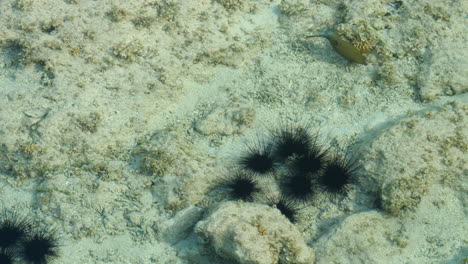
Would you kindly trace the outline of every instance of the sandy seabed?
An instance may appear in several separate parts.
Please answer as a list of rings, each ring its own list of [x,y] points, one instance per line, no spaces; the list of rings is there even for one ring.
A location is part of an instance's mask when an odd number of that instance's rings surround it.
[[[50,263],[350,263],[467,263],[468,124],[468,46],[466,30],[467,1],[318,0],[314,1],[172,0],[125,1],[115,0],[0,0],[0,207],[27,215],[38,225],[55,229],[61,242],[60,255]],[[358,179],[346,196],[335,199],[320,195],[301,209],[297,223],[292,224],[276,210],[260,203],[232,202],[219,193],[211,191],[214,182],[232,172],[236,159],[246,146],[285,124],[309,125],[319,136],[317,140],[333,152],[359,153],[361,168]],[[305,36],[334,32],[366,54],[367,64],[352,63],[336,52],[325,38],[309,38]]]

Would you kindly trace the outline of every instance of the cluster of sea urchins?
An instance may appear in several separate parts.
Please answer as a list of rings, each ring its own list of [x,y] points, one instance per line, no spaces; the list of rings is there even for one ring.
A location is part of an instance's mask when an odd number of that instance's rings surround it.
[[[262,190],[259,178],[274,178],[279,185],[280,195],[276,197],[267,196],[267,203],[274,206],[293,222],[297,221],[297,212],[300,204],[310,201],[319,192],[323,192],[333,197],[346,194],[356,177],[359,166],[355,154],[348,158],[347,155],[331,154],[329,149],[319,144],[317,135],[312,136],[308,127],[290,125],[272,132],[268,140],[258,141],[253,145],[248,145],[245,152],[236,161],[238,169],[233,174],[222,180],[222,186],[227,189],[228,195],[231,199],[247,201],[253,201]]]
[[[58,248],[59,246],[56,234],[52,229],[36,227],[29,218],[21,215],[13,211],[4,210],[0,211],[0,264],[6,264],[17,263],[18,260],[22,260],[24,263],[35,264],[46,264],[59,255]]]

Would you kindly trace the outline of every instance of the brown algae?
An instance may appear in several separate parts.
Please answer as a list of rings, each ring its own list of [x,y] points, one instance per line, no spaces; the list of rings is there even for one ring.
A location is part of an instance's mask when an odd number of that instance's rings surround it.
[[[325,33],[327,34],[314,35],[310,35],[306,37],[320,37],[328,39],[335,51],[350,61],[362,64],[367,64],[366,57],[362,54],[367,52],[365,50],[361,50],[352,43],[340,36],[336,33]]]

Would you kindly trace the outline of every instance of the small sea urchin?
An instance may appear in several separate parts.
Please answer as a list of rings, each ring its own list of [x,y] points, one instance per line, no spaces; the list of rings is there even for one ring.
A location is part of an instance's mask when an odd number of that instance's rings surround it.
[[[326,166],[321,174],[319,175],[318,180],[319,185],[328,193],[332,195],[342,194],[346,194],[348,192],[349,186],[355,180],[355,176],[356,172],[360,167],[356,156],[349,158],[342,156],[335,155],[335,156],[329,159]]]
[[[239,171],[239,172],[222,180],[221,185],[223,187],[227,190],[228,195],[231,199],[247,201],[252,201],[254,197],[260,190],[257,180],[253,177],[251,173]]]
[[[241,168],[256,175],[266,176],[270,176],[274,174],[278,167],[273,156],[271,144],[259,141],[255,145],[251,146],[247,146],[247,150],[240,158],[238,163]]]
[[[291,223],[293,223],[297,222],[297,218],[299,209],[299,204],[294,200],[289,199],[286,197],[282,195],[278,196],[280,197],[268,197],[267,200],[267,204],[278,209],[281,213],[282,214],[289,219]]]
[[[31,264],[44,264],[49,263],[50,260],[57,257],[59,253],[58,250],[59,245],[56,236],[55,232],[49,229],[38,229],[33,232],[21,242],[20,247],[19,254],[23,260]]]
[[[304,173],[295,171],[291,171],[281,179],[281,184],[280,188],[284,196],[296,201],[300,201],[305,202],[311,199],[315,195],[316,191],[316,187],[315,178],[313,174],[309,173]]]
[[[313,142],[310,136],[308,127],[296,126],[289,125],[273,133],[275,138],[274,147],[275,156],[280,160],[284,161],[291,157],[296,156],[301,156],[307,154],[310,150]]]
[[[5,249],[14,247],[19,241],[25,237],[26,233],[30,230],[30,226],[26,218],[19,215],[15,212],[11,212],[9,211],[3,210],[0,217],[0,249]]]
[[[295,158],[292,162],[292,168],[301,172],[306,173],[310,173],[314,174],[321,171],[325,165],[327,157],[327,150],[324,149],[317,144],[317,140],[315,139],[310,147],[309,151],[303,155]]]

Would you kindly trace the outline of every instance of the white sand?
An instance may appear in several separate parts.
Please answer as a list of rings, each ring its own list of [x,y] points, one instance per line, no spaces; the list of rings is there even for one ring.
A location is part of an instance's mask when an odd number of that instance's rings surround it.
[[[285,122],[310,123],[322,141],[333,149],[360,149],[364,170],[359,182],[344,199],[333,201],[323,197],[301,211],[301,219],[295,226],[315,257],[315,263],[463,263],[467,258],[467,172],[468,50],[466,30],[467,1],[402,1],[400,8],[397,1],[359,0],[282,1],[202,0],[183,1],[63,0],[0,0],[0,205],[31,215],[41,225],[51,225],[60,232],[61,256],[53,263],[229,263],[225,258],[235,253],[220,253],[216,238],[223,231],[194,231],[195,226],[210,218],[201,214],[221,199],[208,192],[211,183],[227,174],[244,145]],[[326,39],[303,37],[334,29],[345,37],[366,40],[375,45],[366,65],[351,63],[335,52]],[[238,213],[251,216],[250,205],[240,204]],[[277,251],[266,254],[272,259],[286,255]],[[266,263],[259,259],[248,263]]]

